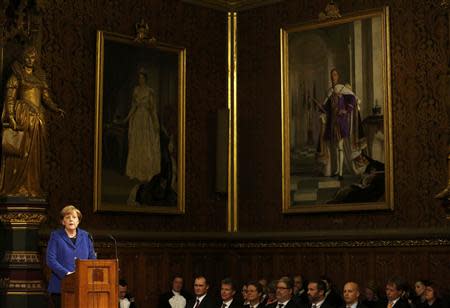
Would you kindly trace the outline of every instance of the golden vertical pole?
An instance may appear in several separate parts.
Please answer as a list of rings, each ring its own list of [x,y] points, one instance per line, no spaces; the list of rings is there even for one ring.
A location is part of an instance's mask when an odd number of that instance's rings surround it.
[[[237,177],[237,102],[237,12],[228,12],[227,20],[228,30],[228,108],[229,112],[228,125],[228,169],[227,198],[228,202],[227,207],[227,232],[238,232],[238,202],[237,198],[238,194]]]

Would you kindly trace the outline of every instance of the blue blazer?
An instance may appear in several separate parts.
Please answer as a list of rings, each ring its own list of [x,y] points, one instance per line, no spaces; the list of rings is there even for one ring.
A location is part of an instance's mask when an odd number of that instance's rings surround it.
[[[79,228],[77,230],[77,237],[75,245],[72,242],[63,228],[61,228],[52,232],[48,243],[46,260],[47,258],[47,264],[52,271],[50,281],[48,287],[48,293],[61,293],[61,280],[65,277],[67,273],[75,271],[75,259],[96,259],[96,257],[92,241],[90,240],[88,232],[85,231]]]

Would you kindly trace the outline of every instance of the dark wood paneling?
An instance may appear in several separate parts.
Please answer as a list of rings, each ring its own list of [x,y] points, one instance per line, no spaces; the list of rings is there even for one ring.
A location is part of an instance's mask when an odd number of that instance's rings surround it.
[[[246,244],[230,244],[230,248],[218,248],[214,242],[203,244],[201,248],[193,242],[178,242],[178,248],[168,247],[162,242],[155,247],[142,242],[140,243],[119,243],[120,274],[128,281],[130,290],[135,294],[139,307],[154,307],[159,295],[168,288],[171,275],[181,273],[185,278],[187,289],[192,290],[194,276],[198,274],[205,275],[210,281],[212,293],[217,294],[221,278],[232,277],[240,283],[253,279],[264,277],[272,279],[301,272],[308,278],[315,278],[324,274],[330,277],[340,290],[346,281],[353,280],[364,286],[369,280],[373,280],[382,288],[387,279],[397,274],[412,283],[417,279],[432,279],[447,287],[450,277],[450,269],[449,264],[450,246],[441,247],[421,246],[394,247],[392,242],[387,242],[385,247],[362,248],[346,247],[332,247],[302,248],[274,243],[262,243],[246,248]],[[99,258],[114,258],[114,251],[109,243],[97,243]]]

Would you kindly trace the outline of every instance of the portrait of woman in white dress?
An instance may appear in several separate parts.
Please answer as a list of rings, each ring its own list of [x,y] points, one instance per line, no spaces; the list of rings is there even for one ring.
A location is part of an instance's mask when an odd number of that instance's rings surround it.
[[[160,146],[160,129],[153,89],[148,86],[147,82],[148,78],[147,73],[144,69],[140,69],[138,75],[138,84],[133,88],[131,109],[125,119],[125,123],[128,122],[128,153],[126,165],[126,175],[131,179],[136,179],[142,182],[151,180],[153,176],[160,172],[160,163],[161,159]]]
[[[184,48],[167,45],[167,47],[136,45],[133,40],[124,42],[123,36],[101,33],[104,38],[98,43],[104,47],[99,53],[104,59],[97,67],[100,77],[97,81],[96,118],[96,132],[94,177],[97,184],[94,195],[94,207],[96,211],[102,211],[164,213],[182,213],[184,204],[185,110],[185,63]]]

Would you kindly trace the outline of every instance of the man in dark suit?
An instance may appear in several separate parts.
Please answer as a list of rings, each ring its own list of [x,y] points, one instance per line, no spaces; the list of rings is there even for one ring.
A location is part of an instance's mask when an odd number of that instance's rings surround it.
[[[270,308],[296,308],[298,307],[294,301],[292,300],[294,287],[293,281],[288,277],[281,277],[278,281],[276,285],[276,294],[277,302],[272,303],[274,304],[269,305]]]
[[[236,290],[236,285],[234,281],[230,278],[226,278],[221,281],[221,295],[222,303],[221,303],[216,307],[225,308],[241,308],[244,306],[243,305],[240,301],[235,298]]]
[[[307,306],[309,302],[306,287],[307,289],[307,285],[305,280],[302,274],[297,274],[294,278],[294,295],[292,299],[296,304],[298,306]]]
[[[386,285],[386,290],[387,304],[383,307],[390,308],[410,308],[409,304],[406,300],[402,298],[402,294],[406,291],[406,284],[403,279],[402,279],[398,277],[394,277],[390,279],[389,279]]]
[[[217,302],[208,294],[209,284],[207,280],[204,276],[197,276],[194,281],[194,288],[195,298],[189,301],[186,307],[189,308],[217,308]]]
[[[313,280],[308,283],[308,292],[309,302],[308,308],[335,308],[326,303],[325,301],[325,297],[326,287],[325,283],[321,280]]]
[[[323,274],[320,278],[325,284],[326,285],[325,298],[325,303],[330,306],[335,308],[340,307],[344,304],[344,302],[342,298],[334,288],[333,284],[330,278],[324,275]]]
[[[184,287],[184,281],[182,276],[178,275],[174,275],[171,281],[171,290],[167,292],[162,294],[159,299],[158,308],[172,308],[172,306],[176,306],[172,303],[180,303],[178,307],[180,306],[185,307],[187,302],[192,299],[192,295],[185,291],[183,287]]]
[[[359,301],[360,292],[359,287],[359,285],[355,282],[347,282],[344,286],[343,291],[343,295],[345,304],[340,307],[343,308],[368,308],[363,304]]]

